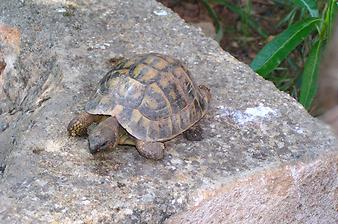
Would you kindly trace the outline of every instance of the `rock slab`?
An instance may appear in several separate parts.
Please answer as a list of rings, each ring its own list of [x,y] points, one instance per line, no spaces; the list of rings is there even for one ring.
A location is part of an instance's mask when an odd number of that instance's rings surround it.
[[[75,1],[53,0],[1,0],[0,7],[1,55],[0,100],[0,223],[9,223],[282,223],[337,223],[337,184],[337,142],[331,130],[312,117],[291,97],[279,91],[269,82],[256,75],[248,66],[238,61],[220,48],[216,42],[206,37],[197,29],[189,26],[171,11],[155,1],[145,0],[79,0]],[[99,80],[109,69],[108,60],[113,57],[127,56],[150,52],[156,52],[173,55],[185,63],[198,83],[206,84],[211,88],[213,99],[209,113],[201,122],[204,132],[204,139],[200,142],[188,142],[180,136],[166,143],[167,149],[164,160],[157,162],[143,159],[133,147],[120,147],[113,152],[103,153],[94,157],[88,152],[87,139],[67,137],[66,125],[83,107],[96,88]]]

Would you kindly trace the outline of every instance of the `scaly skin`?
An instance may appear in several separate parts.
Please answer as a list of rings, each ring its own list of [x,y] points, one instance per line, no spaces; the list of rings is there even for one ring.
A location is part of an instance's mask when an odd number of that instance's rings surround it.
[[[136,140],[136,148],[140,154],[141,155],[148,159],[159,160],[163,159],[164,155],[165,146],[164,143],[160,142],[145,142],[140,140]]]
[[[99,122],[107,116],[97,115],[93,115],[85,112],[80,114],[79,115],[71,120],[67,128],[69,135],[74,137],[77,136],[83,136],[87,135],[87,129],[92,123],[97,122],[95,123]]]
[[[110,116],[102,121],[94,128],[90,131],[88,141],[89,139],[89,148],[91,153],[94,154],[100,151],[105,150],[112,150],[118,145],[120,136],[119,130],[120,126],[117,121],[115,117]]]

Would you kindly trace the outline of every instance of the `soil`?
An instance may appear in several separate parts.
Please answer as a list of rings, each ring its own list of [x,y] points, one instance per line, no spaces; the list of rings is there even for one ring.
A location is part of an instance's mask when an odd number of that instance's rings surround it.
[[[270,1],[256,0],[252,0],[252,7],[250,10],[250,18],[256,20],[269,36],[263,37],[256,31],[246,26],[241,17],[237,14],[220,5],[213,5],[213,8],[218,15],[223,27],[224,34],[220,44],[223,49],[229,52],[238,59],[248,64],[250,64],[256,54],[267,42],[273,38],[273,35],[279,33],[284,27],[276,28],[276,25],[286,14],[285,10]],[[174,11],[187,22],[198,26],[210,36],[212,37],[215,35],[210,33],[210,30],[216,31],[215,30],[212,19],[210,17],[207,10],[199,0],[187,0],[183,1],[173,0],[157,0]],[[245,4],[246,1],[227,1],[234,5],[239,6],[244,10]]]

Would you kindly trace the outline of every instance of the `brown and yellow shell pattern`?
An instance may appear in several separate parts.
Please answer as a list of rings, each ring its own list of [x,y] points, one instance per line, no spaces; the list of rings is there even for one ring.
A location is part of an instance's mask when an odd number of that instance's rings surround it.
[[[99,87],[93,99],[86,104],[86,111],[91,114],[98,114],[115,116],[122,127],[130,134],[136,138],[145,141],[164,141],[172,138],[185,131],[198,121],[205,113],[207,109],[208,103],[203,97],[198,87],[192,80],[189,72],[181,62],[169,56],[153,53],[140,55],[130,59],[122,59],[116,62],[113,69],[107,73],[100,82]]]

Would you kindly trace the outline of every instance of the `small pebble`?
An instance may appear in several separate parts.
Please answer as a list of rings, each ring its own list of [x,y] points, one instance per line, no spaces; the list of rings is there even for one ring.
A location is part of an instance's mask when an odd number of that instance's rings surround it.
[[[158,10],[154,10],[153,12],[155,15],[162,16],[167,16],[168,14],[168,12],[162,9]]]
[[[0,120],[0,132],[2,132],[6,130],[9,126],[10,125],[6,122],[1,122]]]
[[[64,8],[59,8],[61,9],[57,9],[57,12],[62,13],[64,13],[68,11]]]

